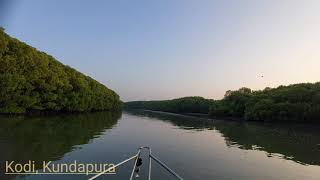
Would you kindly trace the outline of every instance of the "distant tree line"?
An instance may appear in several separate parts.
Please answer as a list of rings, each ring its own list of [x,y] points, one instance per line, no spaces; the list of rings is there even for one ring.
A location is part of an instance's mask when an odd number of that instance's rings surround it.
[[[182,98],[175,99],[171,100],[155,101],[138,101],[128,102],[124,104],[125,108],[138,109],[145,109],[157,111],[171,112],[174,113],[208,113],[210,105],[212,102],[212,100],[206,99],[202,97],[184,97]]]
[[[0,113],[24,113],[30,111],[86,111],[109,110],[120,109],[121,103],[117,94],[100,83],[68,66],[64,65],[51,56],[7,35],[1,27],[0,32]]]
[[[280,86],[276,88],[266,88],[263,90],[253,91],[250,89],[245,87],[235,91],[227,91],[223,99],[219,100],[212,100],[199,97],[191,97],[160,101],[145,101],[129,102],[125,104],[126,107],[131,108],[135,108],[146,109],[179,113],[206,113],[214,117],[227,117],[240,118],[248,120],[267,121],[320,121],[320,82],[314,84],[310,83],[297,84],[286,86]]]

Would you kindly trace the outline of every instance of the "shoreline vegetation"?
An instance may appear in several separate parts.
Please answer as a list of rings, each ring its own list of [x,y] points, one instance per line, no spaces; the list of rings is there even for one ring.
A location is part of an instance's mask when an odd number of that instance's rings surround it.
[[[80,112],[103,111],[113,111],[121,109],[122,103],[118,95],[112,90],[90,77],[83,74],[72,68],[61,63],[53,57],[30,46],[12,37],[5,33],[3,28],[0,28],[0,105],[0,114],[42,114],[64,112]]]
[[[202,97],[185,97],[171,100],[149,101],[134,101],[124,103],[124,109],[142,109],[155,111],[159,111],[183,114],[206,114],[213,118],[219,118],[237,120],[261,121],[282,122],[311,122],[320,123],[320,82],[316,83],[304,83],[285,86],[280,86],[276,88],[270,88],[268,87],[263,90],[254,91],[245,87],[235,91],[227,91],[223,99],[220,100],[206,99]]]

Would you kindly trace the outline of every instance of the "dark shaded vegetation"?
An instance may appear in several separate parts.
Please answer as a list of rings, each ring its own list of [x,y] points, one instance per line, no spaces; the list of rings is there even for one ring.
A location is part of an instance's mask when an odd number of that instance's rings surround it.
[[[210,108],[209,114],[218,117],[237,117],[249,120],[268,121],[299,121],[303,122],[308,121],[320,122],[320,83],[304,83],[302,84],[297,84],[286,86],[282,86],[275,88],[266,88],[261,91],[253,91],[247,88],[242,88],[236,91],[228,91],[223,99],[216,101]]]
[[[180,98],[171,100],[155,101],[137,101],[129,102],[125,103],[124,107],[130,109],[146,109],[156,111],[160,111],[176,113],[208,113],[210,105],[213,101],[200,97],[183,97],[185,98]]]
[[[33,111],[62,111],[73,112],[90,111],[109,110],[120,109],[121,103],[117,94],[100,83],[68,66],[64,65],[51,56],[32,47],[16,39],[12,38],[1,29],[0,32],[0,113],[23,113]]]
[[[138,101],[125,103],[125,108],[143,109],[179,113],[203,113],[208,114],[213,117],[226,118],[231,118],[251,120],[262,121],[285,121],[316,122],[320,122],[320,82],[316,83],[305,83],[286,86],[280,86],[276,88],[265,88],[264,90],[254,91],[248,88],[244,88],[234,91],[227,91],[223,99],[219,100],[212,100],[199,97],[189,97],[170,100],[158,101]]]

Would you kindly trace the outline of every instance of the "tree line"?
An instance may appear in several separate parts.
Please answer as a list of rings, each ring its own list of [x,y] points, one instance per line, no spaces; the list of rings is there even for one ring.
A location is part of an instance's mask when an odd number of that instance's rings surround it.
[[[16,39],[11,37],[4,32],[2,27],[0,31],[0,113],[24,113],[32,111],[65,111],[69,112],[82,111],[113,110],[121,108],[121,102],[118,95],[113,91],[109,89],[102,84],[70,67],[63,64],[58,61],[53,57],[30,46]]]
[[[124,107],[130,109],[146,109],[156,111],[160,111],[176,113],[208,113],[210,105],[212,102],[212,100],[206,99],[202,97],[198,97],[197,96],[193,97],[185,97],[171,100],[153,101],[136,101],[128,102],[124,104]]]
[[[310,83],[295,84],[287,86],[280,86],[276,88],[266,88],[263,90],[257,91],[253,91],[248,88],[242,88],[236,91],[228,91],[223,99],[214,102],[210,109],[209,114],[213,116],[222,116],[241,117],[245,119],[252,120],[289,121],[320,121],[320,82],[314,84]]]
[[[280,86],[276,88],[266,88],[263,90],[254,91],[248,88],[244,87],[234,91],[227,91],[223,99],[219,100],[214,100],[197,97],[189,97],[170,100],[158,101],[143,101],[129,102],[124,105],[128,108],[135,108],[146,109],[179,113],[205,113],[213,117],[223,118],[228,117],[250,120],[263,121],[307,121],[320,122],[320,82],[317,83],[307,83],[295,84],[287,86]]]

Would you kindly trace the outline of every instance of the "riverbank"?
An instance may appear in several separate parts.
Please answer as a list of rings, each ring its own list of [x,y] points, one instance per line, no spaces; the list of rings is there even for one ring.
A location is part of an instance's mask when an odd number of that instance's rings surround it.
[[[304,83],[285,86],[280,86],[276,88],[266,88],[263,90],[252,90],[248,88],[240,88],[239,90],[231,91],[227,91],[223,99],[219,100],[207,99],[198,96],[178,98],[170,100],[150,101],[137,101],[127,102],[124,104],[124,108],[144,109],[184,114],[192,114],[196,116],[206,114],[211,117],[218,118],[236,120],[240,120],[280,122],[287,122],[320,123],[320,82],[316,83]]]
[[[177,117],[193,119],[206,121],[210,121],[210,122],[222,120],[223,121],[233,121],[242,122],[246,120],[239,118],[225,117],[227,118],[218,118],[212,117],[207,114],[195,113],[176,113],[161,111],[156,111],[144,109],[127,109],[124,111],[129,111],[127,112],[134,111],[142,111],[144,112],[157,114],[168,115]]]
[[[193,119],[198,121],[201,120],[208,122],[224,121],[237,122],[247,122],[263,124],[267,124],[272,125],[270,124],[287,125],[307,125],[307,126],[311,125],[316,127],[320,127],[320,123],[316,122],[311,122],[291,121],[277,121],[267,120],[263,121],[251,120],[247,120],[243,118],[229,117],[213,117],[207,114],[195,113],[176,113],[161,111],[157,111],[145,109],[125,109],[124,111],[130,112],[137,111],[141,111],[143,112],[156,114],[163,115],[167,115],[184,118]]]
[[[17,117],[21,116],[32,117],[37,117],[37,116],[41,117],[52,116],[69,115],[77,115],[95,113],[103,112],[108,113],[113,113],[118,114],[122,112],[122,109],[116,109],[114,110],[103,110],[85,111],[28,111],[24,113],[0,113],[0,117]]]

